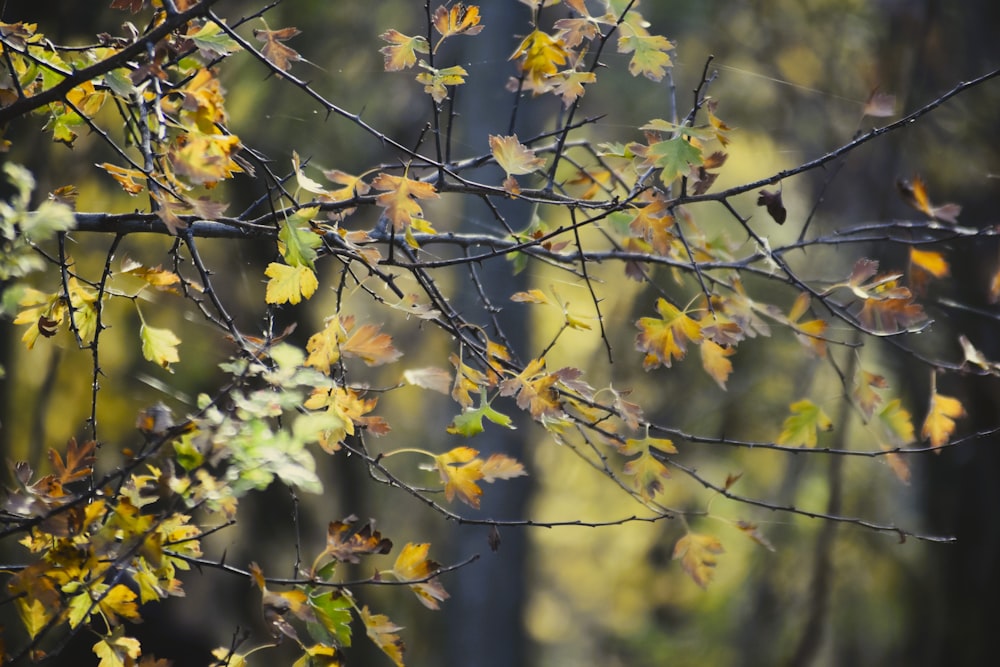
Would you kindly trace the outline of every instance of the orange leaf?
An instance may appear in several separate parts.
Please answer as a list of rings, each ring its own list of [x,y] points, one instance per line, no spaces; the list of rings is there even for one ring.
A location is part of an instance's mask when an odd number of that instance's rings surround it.
[[[484,26],[480,24],[479,7],[472,5],[467,8],[460,2],[454,5],[449,9],[443,5],[438,7],[433,14],[433,24],[441,37],[435,48],[435,53],[442,42],[448,37],[461,34],[472,35],[478,34],[483,30]]]
[[[392,336],[380,332],[378,326],[371,324],[365,324],[354,331],[346,341],[341,344],[341,351],[347,356],[352,356],[360,358],[369,366],[376,366],[393,362],[402,356],[401,352],[392,345]]]
[[[67,447],[65,462],[55,449],[49,449],[49,458],[59,482],[65,484],[87,477],[92,471],[92,466],[96,459],[94,455],[95,441],[88,441],[79,446],[75,438],[70,438]]]

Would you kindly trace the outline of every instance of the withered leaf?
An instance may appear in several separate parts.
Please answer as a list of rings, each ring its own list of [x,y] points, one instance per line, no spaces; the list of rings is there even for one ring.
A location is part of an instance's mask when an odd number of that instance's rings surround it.
[[[780,225],[786,221],[787,213],[782,201],[782,194],[781,190],[771,192],[767,190],[761,190],[757,202],[757,206],[764,206],[772,219]]]

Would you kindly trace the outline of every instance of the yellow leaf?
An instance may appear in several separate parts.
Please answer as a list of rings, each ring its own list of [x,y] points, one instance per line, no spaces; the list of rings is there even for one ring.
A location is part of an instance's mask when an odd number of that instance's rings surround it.
[[[509,59],[523,58],[519,64],[521,71],[526,74],[526,87],[538,93],[547,91],[551,85],[547,78],[556,74],[559,65],[565,64],[569,55],[562,39],[553,37],[537,29],[525,37]]]
[[[879,422],[890,446],[901,447],[916,441],[915,433],[910,414],[907,410],[901,407],[901,400],[897,398],[889,402],[878,414]]]
[[[702,366],[705,370],[717,383],[722,389],[726,390],[726,381],[734,368],[728,358],[737,352],[735,347],[724,347],[710,340],[702,340],[701,347]]]
[[[429,53],[429,47],[426,39],[421,36],[410,37],[391,28],[380,35],[381,39],[389,43],[389,45],[381,48],[380,53],[384,54],[384,71],[398,71],[409,68],[416,64],[416,53]]]
[[[145,187],[146,175],[141,171],[134,169],[126,169],[110,163],[103,163],[96,166],[105,170],[111,177],[115,179],[124,190],[129,194],[134,196],[144,191]]]
[[[929,410],[921,431],[921,436],[929,441],[932,447],[939,448],[947,443],[955,428],[955,419],[965,416],[966,412],[961,402],[956,398],[937,393],[935,384],[932,384],[932,392]]]
[[[46,626],[51,618],[51,613],[46,607],[42,601],[38,599],[29,599],[23,597],[16,599],[16,604],[20,619],[30,637],[33,638]]]
[[[817,431],[830,431],[833,426],[832,422],[822,409],[807,399],[804,399],[790,405],[792,414],[784,421],[783,429],[776,442],[777,445],[815,447],[818,441]]]
[[[112,625],[117,625],[119,617],[131,621],[137,621],[139,617],[138,608],[136,602],[137,595],[127,586],[123,584],[116,584],[100,599],[99,604],[100,609]]]
[[[489,141],[490,149],[499,166],[503,169],[508,176],[529,174],[544,166],[546,160],[535,156],[534,151],[519,142],[517,135],[503,136],[489,135]]]
[[[426,70],[415,77],[418,82],[424,84],[424,91],[432,96],[435,102],[439,104],[447,98],[447,86],[451,86],[464,84],[467,71],[459,65],[441,69],[434,68],[421,61],[419,66]]]
[[[309,299],[319,286],[315,273],[307,266],[290,266],[283,264],[272,262],[268,266],[264,274],[271,279],[267,285],[265,298],[266,302],[274,305],[286,303],[297,304],[304,298]]]
[[[484,477],[482,460],[477,457],[478,451],[470,447],[460,446],[440,455],[434,457],[436,467],[445,486],[445,494],[448,501],[452,500],[456,495],[465,503],[475,508],[479,507],[482,489],[475,483]]]
[[[516,302],[543,304],[550,303],[548,298],[540,289],[531,289],[532,290],[518,292],[510,296],[510,300]]]
[[[140,328],[140,335],[142,343],[142,351],[144,358],[155,363],[168,370],[170,369],[170,364],[179,362],[179,355],[176,347],[182,342],[170,329],[150,327],[143,323]]]
[[[942,253],[933,251],[926,251],[911,247],[910,250],[910,259],[911,265],[917,267],[936,278],[942,278],[948,276],[950,272],[950,268]]]
[[[307,342],[306,349],[308,356],[304,364],[329,375],[331,366],[337,363],[340,358],[340,345],[346,338],[338,317],[334,316],[327,319],[326,324],[323,330],[311,336]]]
[[[712,536],[694,533],[688,533],[675,544],[672,559],[681,561],[681,566],[694,581],[704,589],[714,576],[717,560],[716,556],[725,552],[720,541]]]
[[[403,628],[393,624],[387,616],[380,614],[372,614],[366,605],[360,610],[360,618],[365,626],[367,635],[393,662],[398,667],[404,667],[403,658],[405,647],[402,641],[396,633]]]
[[[647,353],[643,364],[646,371],[662,365],[669,368],[674,359],[684,359],[687,342],[699,343],[702,339],[701,324],[661,297],[657,302],[657,309],[660,314],[660,319],[649,317],[642,318],[635,324],[640,331],[636,338],[636,346],[639,351]]]
[[[439,564],[427,558],[430,545],[426,543],[419,544],[407,543],[401,551],[394,564],[392,572],[400,581],[411,582],[410,587],[424,606],[434,610],[439,609],[439,602],[446,600],[450,597],[436,577],[432,576],[440,568]]]
[[[670,477],[669,471],[664,464],[652,456],[647,448],[637,457],[627,462],[623,467],[623,473],[633,479],[633,485],[644,500],[650,500],[664,489],[662,480]]]
[[[423,211],[416,199],[436,199],[440,197],[432,184],[410,179],[404,176],[395,176],[384,173],[379,173],[372,182],[373,187],[384,192],[376,197],[377,205],[385,208],[385,216],[392,224],[394,229],[398,232],[404,231],[412,224],[414,219],[419,219],[423,217]]]
[[[138,640],[123,635],[123,629],[119,627],[111,635],[100,640],[92,648],[93,653],[100,659],[98,667],[124,667],[134,665],[136,660],[141,654],[141,646]]]

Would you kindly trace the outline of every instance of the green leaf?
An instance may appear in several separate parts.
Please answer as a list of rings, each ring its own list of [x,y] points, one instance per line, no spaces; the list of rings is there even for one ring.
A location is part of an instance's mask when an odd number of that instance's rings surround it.
[[[338,646],[350,648],[352,636],[351,630],[352,610],[353,606],[350,598],[338,592],[328,591],[318,595],[310,595],[309,602],[315,612],[316,617],[322,629],[332,637]],[[324,640],[314,634],[314,638],[318,641]],[[313,629],[310,627],[311,635]]]
[[[664,184],[669,184],[689,171],[691,165],[700,165],[703,160],[700,150],[683,137],[676,137],[665,141],[655,142],[650,145],[646,154],[646,165],[659,167],[662,171],[660,177]]]
[[[227,35],[217,23],[209,21],[196,33],[188,36],[195,44],[199,49],[217,54],[217,55],[226,56],[233,52],[241,50],[240,45]]]
[[[454,434],[470,437],[483,432],[484,428],[482,421],[483,417],[498,425],[512,430],[516,428],[513,424],[511,418],[493,409],[487,400],[485,392],[481,392],[480,401],[480,407],[474,409],[468,408],[454,418],[452,422],[447,428],[447,432]]]
[[[319,207],[309,207],[300,209],[288,217],[283,223],[278,236],[280,242],[279,250],[288,264],[294,267],[304,266],[314,270],[314,262],[317,256],[316,249],[322,245],[322,238],[310,230],[309,221],[319,213]]]

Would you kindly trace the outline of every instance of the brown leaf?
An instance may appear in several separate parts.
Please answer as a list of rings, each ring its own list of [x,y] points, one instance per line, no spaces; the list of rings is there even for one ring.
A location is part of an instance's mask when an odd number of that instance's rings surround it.
[[[254,29],[253,34],[256,39],[264,43],[261,52],[267,60],[283,71],[289,71],[292,62],[303,60],[298,52],[282,43],[302,33],[293,26],[276,30]]]
[[[782,194],[781,190],[773,192],[766,190],[761,190],[757,202],[757,206],[764,206],[772,219],[780,225],[786,221],[787,213],[782,201]]]

